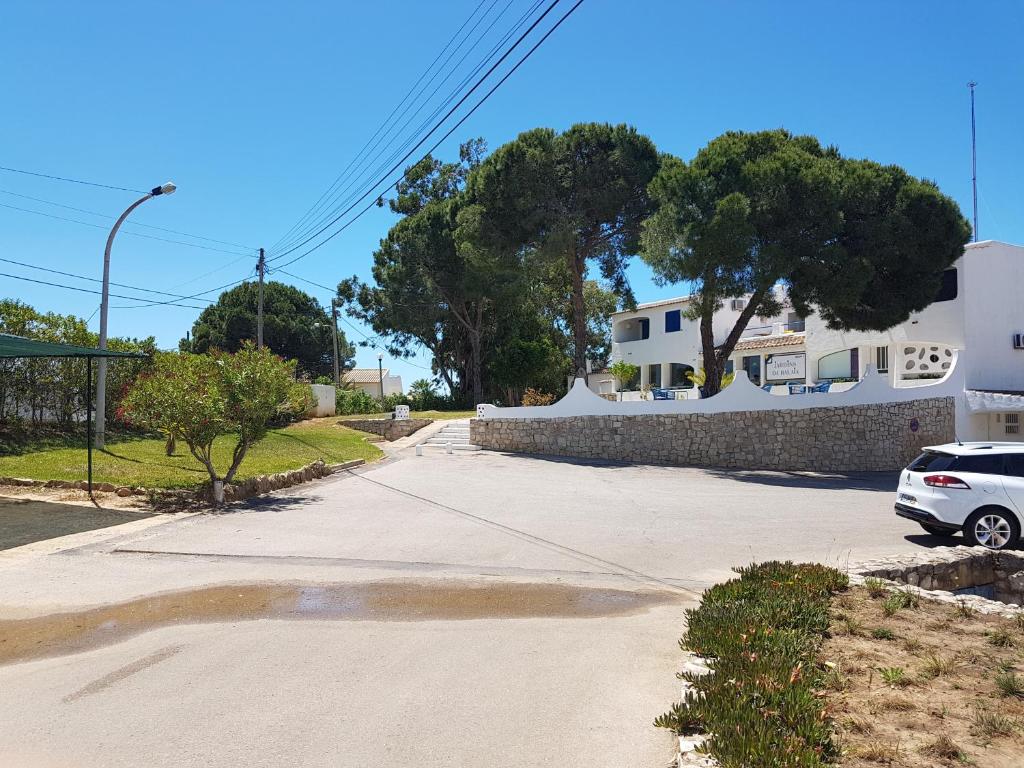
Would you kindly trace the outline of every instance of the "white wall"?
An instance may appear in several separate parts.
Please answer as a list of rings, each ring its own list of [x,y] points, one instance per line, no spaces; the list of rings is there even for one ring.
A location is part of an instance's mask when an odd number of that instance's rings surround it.
[[[311,384],[311,389],[316,402],[314,406],[306,415],[318,417],[332,416],[336,414],[336,388],[332,385]]]
[[[966,332],[965,347],[970,350],[973,367],[967,373],[967,388],[1024,391],[1024,350],[1013,350],[1012,337],[1013,333],[1024,333],[1024,248],[991,240],[969,245],[961,287],[965,297]]]

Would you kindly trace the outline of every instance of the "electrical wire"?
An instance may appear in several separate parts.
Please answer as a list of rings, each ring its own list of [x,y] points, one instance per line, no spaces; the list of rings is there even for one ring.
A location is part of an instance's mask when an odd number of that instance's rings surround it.
[[[230,254],[236,256],[240,254],[235,250],[231,251],[219,248],[192,243],[131,231],[125,231],[124,234],[132,236],[165,242],[203,250]],[[45,212],[0,203],[0,207],[81,225],[105,230],[109,228],[103,225],[60,216]]]
[[[0,272],[0,276],[23,281],[80,292],[101,295],[101,291],[99,291],[56,283]],[[167,305],[196,309],[203,309],[203,307],[197,307],[189,305],[179,304],[172,301],[163,303]],[[111,297],[139,301],[137,297],[126,296],[115,294],[107,294]],[[131,307],[117,307],[120,308],[133,308]]]
[[[543,4],[544,0],[536,0],[526,12],[509,28],[480,61],[460,82],[402,142],[399,146],[368,174],[364,174],[362,179],[354,178],[333,196],[332,203],[343,197],[345,192],[366,182],[367,178],[372,178],[382,173],[427,127],[443,110],[455,100],[466,86],[491,60],[500,48],[521,29],[526,21]],[[511,0],[490,24],[480,37],[417,109],[402,125],[396,135],[396,140],[440,89],[489,33],[512,4]],[[284,245],[272,250],[271,257],[276,258],[328,219],[355,197],[354,192],[340,200],[332,210],[322,215]],[[388,150],[387,146],[375,154],[369,162],[374,163]],[[379,139],[371,151],[381,143]],[[357,170],[364,165],[361,162]]]
[[[339,313],[338,317],[347,325],[362,336],[374,349],[383,349],[383,347],[376,343],[380,339],[379,335],[371,337]],[[276,270],[293,278],[323,289],[332,293],[336,293],[336,290],[316,282],[281,269]],[[402,362],[411,366],[432,372],[433,368],[414,363],[403,357]]]
[[[240,244],[197,235],[181,231],[129,220],[125,222],[123,226],[133,226],[146,228],[184,236],[215,243],[231,246],[252,252],[258,250],[257,248]],[[85,209],[79,208],[54,201],[35,197],[0,188],[0,194],[8,195],[54,206],[65,209],[113,220],[117,217]]]
[[[319,230],[299,243],[268,260],[271,262],[280,259],[310,242],[335,224],[378,187],[428,140],[443,124],[511,54],[554,8],[561,0],[554,0],[545,10],[516,41],[436,124],[428,133],[424,136],[374,185],[351,205]],[[497,88],[507,80],[532,54],[579,6],[584,0],[577,0],[577,2],[501,80],[434,146],[435,149],[449,136],[493,94]],[[286,266],[304,257],[326,243],[342,231],[343,227],[316,246],[294,259],[281,266]],[[361,216],[368,208],[358,214]],[[352,224],[354,219],[344,226]]]
[[[584,0],[578,0],[478,102],[429,149],[426,154],[430,154],[458,129],[533,54],[563,22],[571,16]],[[403,164],[469,95],[468,93],[453,109],[390,170],[387,174],[344,211],[318,232],[301,243],[268,261],[276,261],[318,236],[348,213],[385,181],[387,177]],[[276,267],[288,266],[304,258],[330,241],[376,205],[376,198],[352,218],[319,243],[296,257]],[[474,85],[474,90],[490,73],[535,27],[543,17],[542,15],[517,41],[515,45]],[[560,1],[555,0],[546,10],[545,15]],[[405,177],[404,172],[398,179]]]
[[[211,293],[219,291],[236,286],[244,282],[253,274],[251,270],[246,276],[240,279],[208,290],[191,295],[182,297],[182,300],[186,300],[197,299]],[[154,301],[132,306],[119,306],[113,308],[129,309],[146,308],[156,306],[164,306],[173,304],[173,301]],[[132,297],[118,297],[121,298],[134,298]],[[136,302],[141,300],[135,298]]]
[[[0,171],[4,171],[72,183],[113,190],[145,194],[145,190],[134,189],[74,179],[53,175],[1,166]]]
[[[346,166],[338,175],[329,187],[306,213],[280,238],[266,251],[270,252],[281,246],[283,242],[304,224],[307,218],[317,212],[323,200],[331,194],[337,185],[371,144],[390,122],[392,118],[415,91],[419,85],[465,28],[488,0],[481,0],[470,15],[456,31],[430,64],[422,73],[410,89]]]
[[[27,268],[68,277],[99,283],[104,282],[100,279],[31,264],[15,260],[0,257],[0,262],[8,263]],[[167,296],[183,300],[188,298],[182,295],[152,289],[142,288],[137,286],[109,281],[109,285],[115,286],[132,290]],[[150,297],[141,297],[137,300],[144,301],[149,300]]]

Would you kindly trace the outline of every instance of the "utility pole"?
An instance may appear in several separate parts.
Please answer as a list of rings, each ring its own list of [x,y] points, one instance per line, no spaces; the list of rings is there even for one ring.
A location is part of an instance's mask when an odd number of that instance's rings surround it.
[[[332,298],[331,303],[331,309],[333,325],[333,346],[334,354],[333,359],[334,379],[336,388],[341,386],[340,377],[339,347],[338,336],[338,322],[337,299]]]
[[[977,82],[972,80],[967,84],[970,90],[971,110],[971,133],[972,155],[972,182],[973,204],[973,241],[978,242],[978,213],[977,190],[976,153],[975,101],[975,89]]]
[[[266,266],[264,249],[260,247],[257,269],[259,279],[258,296],[257,345],[259,349],[263,349],[263,326],[264,304],[264,286],[265,266]]]
[[[379,375],[380,397],[382,401],[384,397],[383,384],[383,372],[382,368],[383,352],[379,353],[378,352]]]

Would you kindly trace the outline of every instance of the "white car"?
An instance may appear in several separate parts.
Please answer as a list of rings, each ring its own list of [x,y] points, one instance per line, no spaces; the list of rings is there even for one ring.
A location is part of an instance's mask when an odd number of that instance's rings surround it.
[[[896,514],[918,522],[924,530],[933,535],[950,536],[962,530],[968,543],[996,550],[1014,547],[1019,540],[1024,522],[1024,443],[958,443],[927,447],[901,474],[895,507]]]

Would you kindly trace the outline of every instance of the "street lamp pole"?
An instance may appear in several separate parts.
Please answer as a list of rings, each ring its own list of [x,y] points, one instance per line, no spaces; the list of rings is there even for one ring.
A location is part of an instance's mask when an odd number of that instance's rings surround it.
[[[384,398],[383,383],[383,376],[382,367],[383,353],[378,353],[379,375],[380,396],[382,403]]]
[[[116,221],[107,238],[104,255],[100,318],[99,349],[103,350],[107,349],[107,326],[109,303],[109,283],[110,257],[113,241],[120,227],[129,215],[140,205],[153,197],[172,194],[177,188],[173,183],[168,182],[163,185],[156,187],[128,207]],[[105,399],[107,358],[100,356],[97,360],[96,409],[95,430],[93,440],[94,448],[103,449],[105,445]]]

